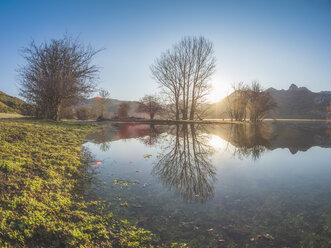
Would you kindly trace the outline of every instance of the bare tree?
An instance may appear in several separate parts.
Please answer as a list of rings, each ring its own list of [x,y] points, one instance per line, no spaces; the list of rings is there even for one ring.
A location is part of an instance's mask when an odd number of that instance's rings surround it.
[[[117,115],[119,118],[128,117],[128,112],[130,108],[130,106],[127,102],[123,102],[118,106],[117,111]]]
[[[155,115],[157,114],[161,114],[163,110],[162,103],[161,105],[159,98],[156,96],[150,95],[146,95],[142,98],[141,98],[138,104],[137,112],[145,113],[149,115],[151,120],[153,120]]]
[[[267,113],[268,113],[272,110],[277,106],[275,102],[273,100],[269,93],[264,91],[261,86],[258,82],[252,82],[252,83],[249,94],[249,99],[247,107],[248,108],[249,116],[250,121],[255,123],[260,121],[264,119]]]
[[[92,108],[92,110],[98,119],[101,120],[105,118],[105,117],[108,113],[108,105],[111,101],[110,96],[110,92],[104,89],[101,89],[99,92],[99,96],[95,97],[93,101]]]
[[[186,37],[172,47],[172,48],[161,54],[160,58],[158,58],[153,66],[151,66],[151,70],[154,77],[168,97],[169,105],[174,107],[174,113],[177,120],[180,118],[180,112],[182,115],[182,119],[194,119],[199,106],[204,100],[210,89],[210,86],[208,82],[215,70],[215,60],[213,48],[213,44],[203,37]]]
[[[242,83],[233,86],[234,92],[225,98],[225,105],[227,114],[231,120],[241,121],[245,121],[248,115],[250,121],[255,123],[260,121],[264,119],[268,113],[272,110],[277,106],[268,92],[264,91],[260,84],[257,82],[252,82],[251,86],[246,85]]]
[[[70,119],[74,119],[75,117],[75,111],[73,107],[68,107],[64,108],[61,112],[61,117],[59,118],[63,119],[61,118]]]
[[[79,120],[86,120],[90,118],[91,109],[87,106],[81,106],[76,109],[76,115]]]
[[[23,57],[27,63],[19,69],[21,84],[20,95],[26,99],[30,103],[35,106],[37,117],[58,120],[61,118],[61,111],[67,107],[77,104],[83,98],[88,97],[95,88],[95,82],[98,72],[98,68],[91,64],[93,58],[98,51],[89,46],[83,46],[76,38],[75,40],[67,36],[58,40],[53,39],[49,42],[45,42],[37,46],[33,41],[28,47],[23,50]]]
[[[246,119],[247,111],[246,111],[249,98],[249,95],[250,91],[248,86],[241,82],[240,83],[233,85],[233,93],[226,97],[225,99],[225,103],[226,111],[228,114],[231,120],[241,121],[245,121]]]

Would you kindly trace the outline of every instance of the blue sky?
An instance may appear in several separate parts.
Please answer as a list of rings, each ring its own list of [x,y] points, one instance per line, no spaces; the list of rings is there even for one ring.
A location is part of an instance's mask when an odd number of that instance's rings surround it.
[[[16,70],[23,62],[19,50],[28,45],[32,38],[38,43],[54,38],[60,38],[65,33],[80,37],[83,42],[92,44],[96,48],[106,48],[93,60],[100,68],[99,86],[110,90],[112,98],[127,100],[137,100],[145,94],[155,93],[159,90],[157,85],[152,79],[149,67],[160,53],[187,35],[202,35],[213,42],[217,61],[217,71],[211,81],[215,92],[209,97],[211,101],[219,100],[229,92],[232,84],[241,81],[249,82],[253,80],[259,80],[264,88],[273,87],[279,89],[287,89],[291,83],[307,87],[314,91],[331,90],[331,1],[314,1],[310,0],[294,1],[269,0],[223,1],[146,0],[126,1],[77,0],[19,1],[0,0],[0,90],[12,95],[18,95],[18,78]]]

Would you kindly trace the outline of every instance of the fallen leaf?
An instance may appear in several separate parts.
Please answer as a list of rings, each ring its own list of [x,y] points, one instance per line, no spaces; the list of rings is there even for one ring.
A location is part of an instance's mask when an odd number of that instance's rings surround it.
[[[151,154],[147,154],[143,156],[145,157],[143,158],[148,158],[152,156]]]

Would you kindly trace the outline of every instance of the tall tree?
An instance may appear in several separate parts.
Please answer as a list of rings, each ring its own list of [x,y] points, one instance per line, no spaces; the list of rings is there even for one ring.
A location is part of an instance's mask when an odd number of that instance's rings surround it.
[[[184,120],[189,119],[194,120],[200,105],[204,100],[210,89],[209,81],[212,75],[215,71],[215,60],[213,48],[213,44],[203,37],[186,37],[176,44],[170,49],[163,53],[160,56],[151,67],[152,74],[156,80],[163,89],[163,92],[167,94],[170,106],[174,106],[174,113],[177,120],[180,118],[180,113]]]
[[[233,93],[226,97],[225,99],[226,111],[231,120],[241,121],[245,121],[246,120],[247,112],[247,105],[249,98],[250,91],[248,86],[241,82],[240,83],[233,85]]]
[[[232,120],[241,121],[245,121],[248,115],[250,121],[254,123],[258,122],[264,119],[267,114],[276,107],[276,103],[273,100],[269,93],[263,90],[262,86],[257,82],[252,82],[251,86],[240,83],[233,86],[234,91],[230,95],[225,98],[225,104],[226,110],[228,117]]]
[[[23,54],[26,64],[19,69],[19,73],[21,81],[20,95],[26,99],[30,103],[35,106],[37,117],[58,120],[61,118],[61,111],[66,108],[78,103],[82,99],[89,96],[95,89],[95,82],[98,72],[98,68],[92,64],[92,59],[98,51],[89,46],[85,46],[76,39],[65,36],[57,41],[56,39],[36,45],[33,41],[29,46],[23,50]]]
[[[255,123],[260,121],[264,119],[267,113],[268,113],[272,110],[277,106],[268,92],[264,91],[261,85],[257,82],[252,82],[251,87],[249,91],[249,98],[247,106],[249,114],[249,118],[251,122]]]
[[[104,89],[101,89],[99,92],[99,96],[98,96],[93,99],[92,110],[98,119],[104,119],[108,112],[108,105],[111,101],[110,96],[110,92]]]
[[[138,104],[137,112],[145,113],[149,115],[151,120],[154,119],[155,115],[157,114],[161,114],[163,110],[162,103],[161,105],[159,98],[156,96],[150,95],[146,95],[142,98],[141,98]]]
[[[121,118],[126,117],[128,117],[128,113],[130,109],[130,105],[126,102],[123,102],[118,106],[117,111],[117,116]]]

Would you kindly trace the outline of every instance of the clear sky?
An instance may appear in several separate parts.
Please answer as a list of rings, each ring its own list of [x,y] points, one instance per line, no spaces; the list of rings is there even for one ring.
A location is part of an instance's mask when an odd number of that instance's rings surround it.
[[[215,90],[209,100],[214,101],[221,99],[230,91],[231,85],[236,82],[258,80],[264,88],[273,87],[279,89],[287,89],[291,83],[307,87],[314,91],[331,90],[331,1],[308,0],[296,1],[292,0],[230,1],[139,0],[131,1],[123,0],[113,1],[89,0],[53,0],[28,1],[0,0],[0,90],[12,95],[18,95],[18,79],[16,70],[23,62],[19,50],[28,45],[33,38],[37,43],[53,38],[60,38],[65,33],[80,37],[85,44],[89,43],[96,48],[105,48],[93,61],[101,68],[100,73],[99,86],[110,90],[112,98],[127,100],[137,100],[145,94],[157,93],[158,87],[152,78],[149,67],[162,52],[187,35],[202,35],[213,42],[217,61],[217,71],[211,81]]]

